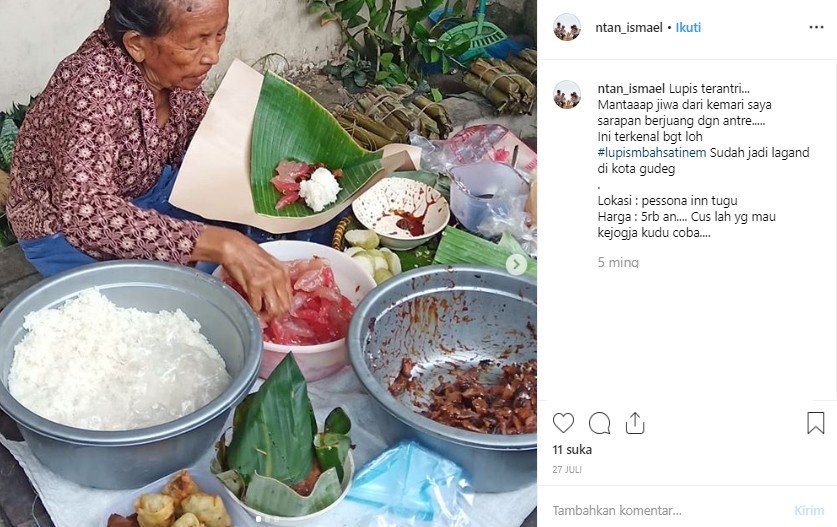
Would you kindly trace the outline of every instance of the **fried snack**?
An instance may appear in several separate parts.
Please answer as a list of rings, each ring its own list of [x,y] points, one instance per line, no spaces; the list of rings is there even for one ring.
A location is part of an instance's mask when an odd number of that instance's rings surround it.
[[[174,523],[173,527],[206,527],[195,515],[191,513],[185,513]]]
[[[141,495],[134,504],[135,509],[137,513],[137,517],[140,527],[171,527],[174,521],[175,517],[174,503],[172,498],[163,494],[155,493]]]
[[[174,503],[175,512],[178,516],[183,513],[181,503],[186,497],[202,491],[192,478],[191,474],[186,470],[181,470],[172,480],[167,483],[162,492],[165,495],[171,497]]]
[[[183,500],[182,505],[184,512],[193,514],[207,527],[232,527],[232,521],[225,508],[222,499],[216,495],[210,495],[202,493],[197,493],[189,496]]]
[[[137,520],[137,515],[133,514],[127,517],[127,518],[117,514],[111,514],[108,519],[107,527],[139,527],[139,524]]]

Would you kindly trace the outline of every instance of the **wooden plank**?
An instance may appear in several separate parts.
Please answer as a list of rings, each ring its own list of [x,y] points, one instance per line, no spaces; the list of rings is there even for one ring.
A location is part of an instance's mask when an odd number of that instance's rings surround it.
[[[0,249],[0,311],[16,297],[30,286],[38,282],[42,278],[25,258],[18,244],[12,246]]]

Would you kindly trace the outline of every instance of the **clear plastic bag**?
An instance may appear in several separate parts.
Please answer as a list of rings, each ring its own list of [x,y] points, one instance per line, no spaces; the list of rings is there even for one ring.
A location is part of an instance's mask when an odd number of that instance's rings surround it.
[[[460,467],[454,463],[413,442],[404,442],[382,454],[361,469],[354,480],[352,489],[347,499],[364,504],[370,511],[360,516],[356,527],[471,527],[470,512],[473,502],[473,492]]]
[[[537,163],[536,154],[506,128],[500,125],[478,125],[464,129],[445,141],[431,141],[413,132],[410,136],[410,144],[422,148],[421,169],[443,173],[454,167],[476,163],[480,161],[493,161],[511,164],[515,149],[519,150],[516,168],[529,173],[536,172]]]
[[[511,236],[518,242],[522,251],[532,258],[537,258],[537,230],[532,221],[532,216],[526,209],[529,196],[506,192],[501,189],[488,204],[489,212],[477,229],[479,234],[489,239],[497,239],[504,235]]]

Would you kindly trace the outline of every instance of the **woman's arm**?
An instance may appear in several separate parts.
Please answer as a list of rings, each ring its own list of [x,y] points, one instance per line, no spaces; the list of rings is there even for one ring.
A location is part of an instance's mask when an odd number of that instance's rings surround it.
[[[207,225],[198,239],[191,257],[192,261],[211,261],[220,263],[224,268],[247,292],[250,304],[254,311],[269,319],[281,316],[289,310],[292,293],[289,275],[287,267],[264,250],[249,238],[234,230]]]

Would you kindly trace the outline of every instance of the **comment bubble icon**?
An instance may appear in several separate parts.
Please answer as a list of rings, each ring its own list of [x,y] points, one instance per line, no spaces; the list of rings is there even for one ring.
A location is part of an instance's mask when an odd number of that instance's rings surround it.
[[[603,412],[597,412],[592,414],[589,420],[589,426],[592,432],[597,435],[610,434],[610,420],[608,415]]]

